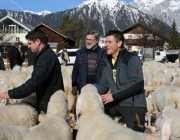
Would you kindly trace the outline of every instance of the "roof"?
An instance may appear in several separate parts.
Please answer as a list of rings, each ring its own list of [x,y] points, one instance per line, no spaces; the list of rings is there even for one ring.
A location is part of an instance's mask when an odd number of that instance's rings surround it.
[[[174,49],[172,50],[168,50],[166,53],[166,55],[179,54],[180,53],[180,49]]]
[[[53,29],[46,25],[42,23],[39,24],[34,27],[36,28],[42,26],[44,26],[54,32],[62,36],[67,39],[74,41],[75,41],[75,40],[68,36],[66,36],[59,32]]]
[[[129,31],[136,27],[140,27],[139,26],[144,28],[146,30],[152,33],[154,32],[153,29],[152,29],[146,25],[139,22],[137,23],[136,23],[131,26],[130,26],[122,31],[123,35],[124,34]],[[168,40],[168,38],[164,35],[160,33],[159,32],[157,36],[161,37],[163,39]]]
[[[5,21],[9,19],[13,21],[24,28],[29,31],[33,30],[34,28],[32,25],[22,22],[17,19],[13,18],[9,16],[5,16],[4,18],[0,19],[0,23],[1,22]]]

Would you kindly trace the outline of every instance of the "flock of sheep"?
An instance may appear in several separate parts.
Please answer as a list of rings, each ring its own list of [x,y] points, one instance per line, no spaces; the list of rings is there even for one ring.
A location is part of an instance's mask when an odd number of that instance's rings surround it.
[[[56,92],[52,95],[48,104],[47,113],[44,120],[38,123],[38,112],[32,107],[36,106],[36,98],[35,93],[25,98],[16,100],[12,99],[2,100],[0,106],[0,140],[72,140],[73,138],[72,128],[70,123],[75,123],[77,119],[78,130],[76,140],[146,140],[148,135],[148,134],[136,132],[116,122],[104,113],[104,106],[95,86],[89,84],[83,87],[80,95],[75,96],[71,94],[72,89],[71,82],[72,66],[61,66],[64,85],[64,91],[60,90]],[[144,85],[146,93],[147,107],[148,111],[146,114],[148,122],[147,126],[158,139],[167,140],[165,139],[176,140],[180,139],[180,124],[179,126],[180,114],[180,92],[180,69],[178,63],[168,63],[164,64],[154,61],[144,62],[143,67],[144,81]],[[33,66],[26,68],[15,67],[12,71],[0,71],[0,93],[19,86],[29,79],[33,70]],[[158,114],[155,123],[156,130],[151,124],[151,115],[154,113]],[[156,132],[160,131],[160,137]],[[76,109],[76,117],[75,114],[75,107]]]

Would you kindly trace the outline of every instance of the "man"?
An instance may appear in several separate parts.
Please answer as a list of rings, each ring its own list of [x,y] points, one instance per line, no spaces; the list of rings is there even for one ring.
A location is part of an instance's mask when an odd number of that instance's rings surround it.
[[[1,52],[0,55],[0,70],[5,70],[4,62],[2,58],[1,57]]]
[[[72,76],[72,93],[74,94],[78,93],[77,92],[78,89],[80,91],[82,87],[89,83],[94,85],[98,84],[99,81],[102,75],[102,70],[103,70],[105,54],[106,54],[105,50],[100,48],[100,46],[98,46],[99,38],[99,33],[95,30],[93,30],[88,33],[86,37],[86,47],[85,47],[81,49],[76,52],[76,58],[75,63],[73,67]]]
[[[147,112],[145,95],[144,90],[144,82],[143,78],[142,67],[139,57],[132,53],[127,51],[123,46],[124,42],[124,38],[123,34],[119,31],[115,30],[112,30],[106,33],[106,47],[107,55],[105,61],[106,65],[103,70],[103,74],[101,79],[97,87],[99,93],[101,94],[102,100],[105,105],[107,114],[111,116],[119,116],[121,115],[124,119],[128,127],[136,131],[144,132],[145,114]]]
[[[42,30],[36,29],[29,32],[26,36],[27,41],[28,39],[28,48],[29,48],[34,52],[38,52],[38,54],[35,60],[34,65],[34,69],[32,73],[32,78],[28,80],[22,85],[7,92],[0,93],[0,100],[3,99],[11,98],[18,99],[26,97],[35,92],[36,92],[37,100],[37,108],[38,112],[43,114],[47,112],[47,106],[50,98],[52,94],[53,94],[58,90],[64,90],[61,69],[59,61],[57,58],[56,54],[55,54],[47,43],[48,39],[46,35]]]
[[[33,51],[29,49],[27,52],[28,66],[32,66],[30,65],[34,66],[34,62],[36,58],[37,54],[37,52],[31,52]]]
[[[67,62],[69,61],[69,57],[67,51],[67,50],[64,46],[63,51],[61,54],[61,63],[63,66],[67,66]]]
[[[19,42],[16,42],[12,44],[12,46],[8,52],[8,56],[10,63],[10,68],[13,69],[15,65],[16,67],[17,65],[20,66],[22,65],[22,63],[20,55],[18,48],[17,48],[19,44],[17,43]]]

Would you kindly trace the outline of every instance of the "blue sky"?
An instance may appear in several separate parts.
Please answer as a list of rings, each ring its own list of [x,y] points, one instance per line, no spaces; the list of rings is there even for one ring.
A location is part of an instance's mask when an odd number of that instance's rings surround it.
[[[0,0],[0,9],[5,9],[17,11],[22,11],[26,10],[36,12],[40,12],[46,10],[50,11],[51,12],[58,12],[73,8],[77,7],[80,4],[86,0],[29,0]],[[134,0],[132,0],[125,0],[123,1],[130,2]]]

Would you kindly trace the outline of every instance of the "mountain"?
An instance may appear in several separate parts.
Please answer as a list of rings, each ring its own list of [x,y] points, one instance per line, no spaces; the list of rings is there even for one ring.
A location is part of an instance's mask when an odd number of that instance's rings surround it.
[[[7,10],[0,10],[0,18],[5,17],[3,16],[9,15],[13,17],[18,19],[23,18],[23,21],[28,23],[34,26],[40,23],[44,23],[52,28],[57,30],[62,21],[63,16],[69,14],[72,21],[73,20],[74,21],[78,19],[83,19],[87,24],[92,21],[95,21],[96,26],[100,33],[105,34],[105,32],[111,29],[116,29],[123,30],[128,27],[138,22],[141,22],[151,27],[160,23],[160,25],[163,29],[165,33],[169,33],[170,27],[164,22],[159,21],[151,16],[142,12],[130,4],[127,4],[126,2],[115,0],[100,0],[102,1],[94,0],[87,0],[75,8],[63,11],[62,12],[52,13],[45,15],[38,15],[33,13],[25,12],[19,12]]]
[[[179,33],[180,31],[180,0],[134,0],[131,4],[135,7],[144,12],[145,13],[147,13],[153,16],[155,16],[164,21],[169,25],[171,26],[174,19],[175,19]]]
[[[43,12],[38,12],[36,13],[32,11],[30,11],[24,10],[26,11],[22,11],[25,12],[35,14],[44,16],[50,14],[51,14],[51,12],[46,10],[42,11]]]

